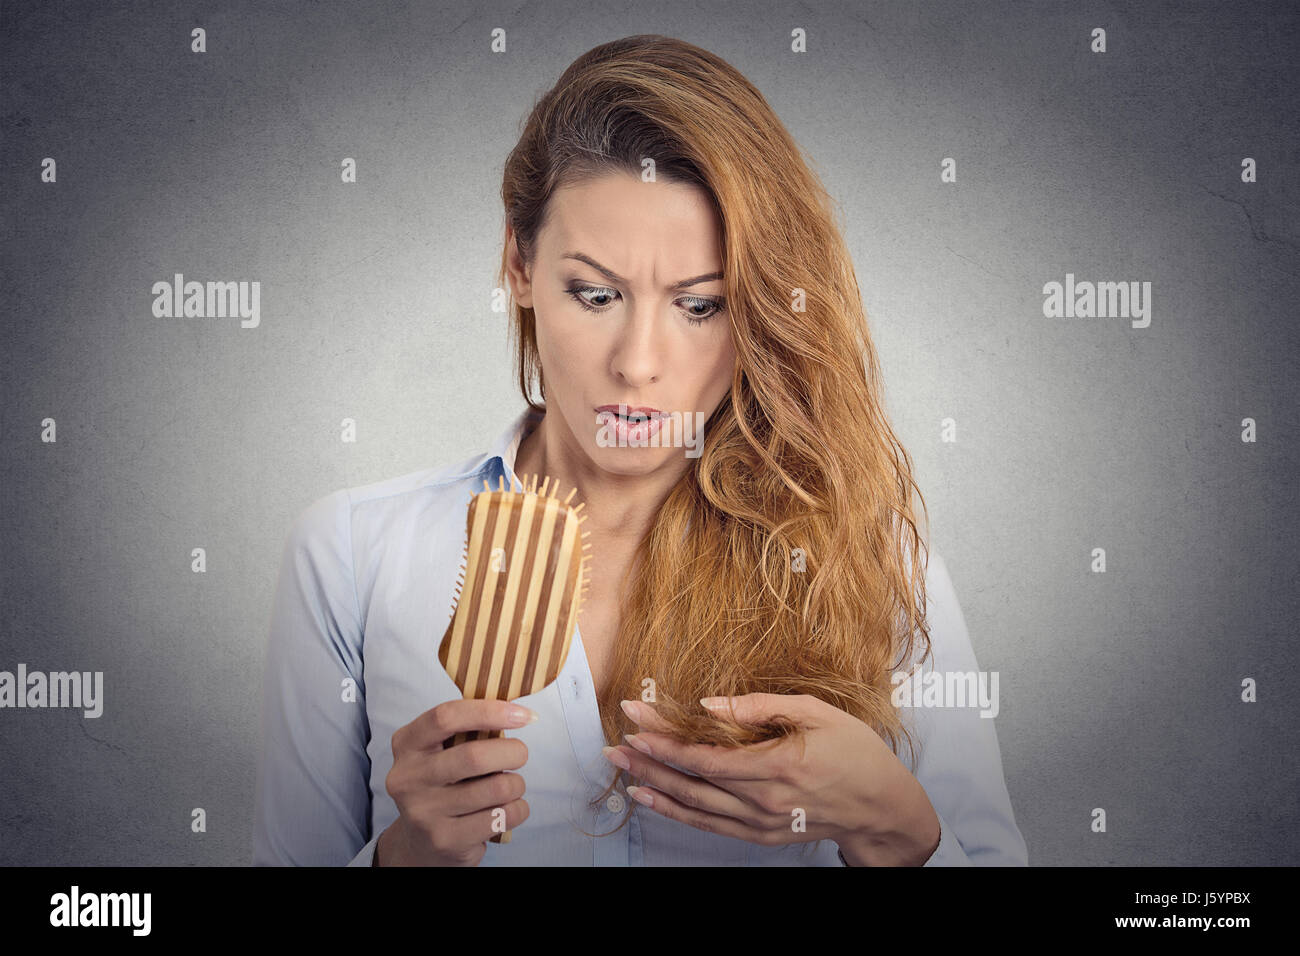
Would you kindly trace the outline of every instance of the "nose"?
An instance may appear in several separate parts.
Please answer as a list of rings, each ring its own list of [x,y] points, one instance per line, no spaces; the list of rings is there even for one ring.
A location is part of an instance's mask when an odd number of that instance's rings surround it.
[[[664,346],[654,303],[646,302],[628,311],[611,354],[611,370],[615,376],[622,379],[631,389],[638,389],[657,382],[662,372]]]

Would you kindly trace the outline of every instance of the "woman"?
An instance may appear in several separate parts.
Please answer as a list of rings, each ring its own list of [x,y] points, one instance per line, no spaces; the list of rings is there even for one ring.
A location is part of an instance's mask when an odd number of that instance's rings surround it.
[[[609,42],[580,57],[536,105],[505,169],[506,240],[501,279],[509,279],[523,412],[487,453],[450,467],[327,495],[303,511],[289,539],[276,598],[264,696],[265,746],[258,776],[255,863],[929,865],[1027,862],[1024,844],[1013,818],[992,723],[974,711],[900,707],[894,678],[929,660],[948,671],[975,672],[976,663],[950,580],[937,554],[919,563],[910,462],[883,415],[879,372],[850,259],[822,188],[760,93],[725,61],[690,44],[654,35]],[[546,474],[586,503],[593,581],[559,681],[516,703],[463,700],[436,657],[452,594],[471,492]],[[443,749],[442,742],[460,730],[507,728],[511,734]],[[511,841],[488,842],[504,819]]]

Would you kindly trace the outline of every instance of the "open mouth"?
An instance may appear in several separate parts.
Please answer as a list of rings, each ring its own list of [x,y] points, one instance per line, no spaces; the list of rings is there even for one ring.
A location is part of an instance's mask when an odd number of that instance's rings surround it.
[[[597,412],[601,414],[608,414],[614,416],[617,420],[632,425],[664,418],[664,413],[655,409],[628,409],[624,406],[607,406],[598,407]]]

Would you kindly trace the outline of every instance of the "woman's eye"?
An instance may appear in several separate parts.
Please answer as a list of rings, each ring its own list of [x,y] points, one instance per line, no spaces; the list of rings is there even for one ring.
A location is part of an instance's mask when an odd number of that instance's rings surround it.
[[[721,300],[693,297],[682,300],[687,305],[688,319],[694,324],[700,324],[725,310]],[[700,308],[707,310],[703,312],[694,311]]]
[[[726,310],[722,300],[702,297],[689,296],[677,301],[685,311],[689,324],[698,325]],[[602,312],[606,310],[609,304],[618,294],[615,290],[605,287],[580,286],[568,290],[568,294],[581,306],[589,311]]]
[[[572,293],[579,303],[592,307],[603,308],[612,297],[613,290],[596,287],[581,287],[572,291]],[[594,298],[587,298],[585,293],[595,293]],[[606,301],[594,301],[601,298]]]

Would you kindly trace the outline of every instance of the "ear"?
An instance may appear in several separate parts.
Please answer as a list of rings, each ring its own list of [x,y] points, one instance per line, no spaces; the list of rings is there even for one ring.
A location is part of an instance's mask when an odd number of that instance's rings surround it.
[[[511,226],[507,226],[507,242],[508,246],[507,265],[507,272],[513,298],[521,306],[525,308],[533,308],[532,286],[528,271],[519,252],[514,231]]]

